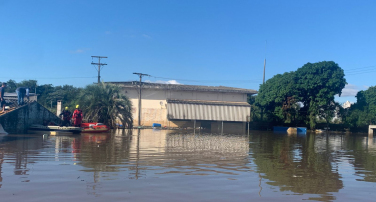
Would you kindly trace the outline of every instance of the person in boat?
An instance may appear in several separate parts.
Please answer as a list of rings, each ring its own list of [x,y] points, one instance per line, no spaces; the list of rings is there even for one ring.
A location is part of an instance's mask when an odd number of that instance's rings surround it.
[[[76,108],[73,114],[73,118],[74,126],[76,127],[80,127],[81,125],[81,124],[83,117],[82,111],[79,107],[79,105],[76,105]]]
[[[64,109],[61,114],[58,116],[61,117],[62,115],[63,121],[61,126],[69,126],[70,124],[71,117],[71,113],[68,109],[68,107],[65,107],[65,111]]]

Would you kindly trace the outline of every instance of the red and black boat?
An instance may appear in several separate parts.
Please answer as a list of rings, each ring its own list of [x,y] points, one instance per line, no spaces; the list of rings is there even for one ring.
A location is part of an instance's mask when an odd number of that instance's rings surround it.
[[[92,122],[90,123],[81,123],[81,127],[82,129],[81,133],[104,133],[109,131],[111,129],[104,124],[102,123]]]

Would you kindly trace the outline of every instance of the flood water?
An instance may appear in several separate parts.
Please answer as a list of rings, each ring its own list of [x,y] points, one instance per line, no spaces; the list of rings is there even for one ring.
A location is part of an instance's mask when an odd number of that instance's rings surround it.
[[[0,137],[0,201],[30,201],[41,202],[78,201],[82,202],[109,201],[159,201],[163,202],[176,201],[290,201],[302,200],[325,201],[376,201],[376,139],[361,136],[338,134],[309,134],[301,136],[291,136],[258,131],[251,131],[250,135],[195,133],[180,131],[156,130],[118,130],[108,134],[86,134],[71,136],[11,135]]]

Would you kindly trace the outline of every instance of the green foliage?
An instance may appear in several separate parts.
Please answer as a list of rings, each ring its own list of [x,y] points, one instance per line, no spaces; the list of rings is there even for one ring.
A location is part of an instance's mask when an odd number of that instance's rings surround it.
[[[316,120],[317,116],[322,116],[322,113],[325,113],[325,110],[320,110],[323,108],[328,109],[334,102],[335,104],[334,97],[335,94],[341,95],[342,90],[347,83],[344,77],[344,70],[335,63],[331,61],[327,62],[323,62],[313,63],[308,63],[303,66],[296,71],[296,75],[298,79],[297,85],[298,91],[298,100],[303,103],[304,107],[309,114],[309,120],[310,126],[313,130],[316,124]]]
[[[357,130],[367,128],[369,124],[370,125],[376,124],[376,86],[374,86],[364,91],[359,91],[357,94],[356,99],[357,97],[357,102],[351,106],[351,107],[348,111],[345,120],[346,125],[353,130]]]
[[[28,87],[30,90],[30,92],[35,92],[37,87],[37,81],[35,80],[24,80],[19,83],[17,83],[17,87]]]
[[[133,120],[131,110],[132,105],[128,98],[120,93],[119,87],[112,85],[102,83],[98,85],[90,85],[83,89],[72,86],[73,85],[55,86],[55,87],[51,84],[38,85],[36,80],[25,80],[18,83],[13,80],[8,80],[7,92],[15,92],[17,87],[29,87],[32,94],[36,91],[38,98],[38,102],[48,109],[52,112],[56,113],[57,103],[59,99],[62,103],[62,108],[68,107],[72,111],[78,103],[83,110],[85,118],[94,121],[103,123],[114,128],[116,123],[121,123],[129,128],[132,127]]]
[[[252,95],[254,96],[248,96],[248,102],[251,106],[251,120],[254,121],[261,121],[261,111],[260,107],[256,105],[256,99],[257,95]]]
[[[77,102],[79,95],[82,90],[81,88],[74,87],[70,85],[58,86],[55,87],[51,84],[38,85],[37,80],[24,80],[18,83],[14,80],[10,79],[7,84],[6,92],[11,93],[15,93],[18,87],[30,87],[30,93],[36,93],[38,96],[38,102],[52,112],[56,113],[57,100],[61,100],[63,104],[63,107],[67,106],[71,109],[73,109]]]
[[[91,121],[100,122],[105,124],[111,127],[115,127],[118,122],[122,123],[125,126],[132,129],[133,119],[131,111],[132,105],[129,99],[124,95],[120,93],[120,88],[117,86],[109,84],[100,83],[100,84],[89,85],[85,88],[83,90],[80,96],[79,102],[84,114],[85,119]]]
[[[325,62],[312,63],[308,63],[295,71],[276,75],[260,86],[259,94],[256,98],[256,105],[261,107],[270,122],[278,124],[293,122],[297,123],[302,122],[309,125],[311,129],[314,129],[316,125],[318,117],[325,117],[328,119],[332,116],[328,113],[334,103],[334,95],[340,94],[346,83],[344,76],[344,71],[335,63],[331,61]],[[301,103],[302,108],[299,107]]]
[[[284,116],[282,110],[280,109],[285,101],[286,101],[287,97],[292,97],[296,94],[295,89],[295,76],[294,72],[290,72],[282,74],[275,75],[272,79],[267,80],[265,84],[261,85],[259,91],[258,95],[256,98],[256,105],[260,106],[265,113],[269,120],[271,120],[274,122],[281,122]]]
[[[15,93],[17,88],[20,87],[29,87],[30,91],[34,93],[36,89],[37,85],[37,81],[35,80],[24,80],[18,83],[14,80],[11,79],[6,82],[7,83],[7,87],[5,91],[9,93]]]
[[[11,79],[8,81],[7,80],[7,85],[6,92],[10,93],[14,93],[16,91],[17,87],[17,82]]]

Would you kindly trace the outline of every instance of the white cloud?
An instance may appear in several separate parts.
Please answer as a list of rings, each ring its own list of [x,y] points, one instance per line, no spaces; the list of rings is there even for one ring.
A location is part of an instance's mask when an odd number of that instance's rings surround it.
[[[123,36],[125,37],[130,38],[135,38],[136,36],[132,34],[128,35],[127,34]]]
[[[146,34],[142,34],[142,37],[146,38],[151,39],[151,36],[150,36]]]
[[[84,49],[80,49],[68,51],[73,54],[78,54],[86,52],[86,51],[90,49],[85,48]]]
[[[144,82],[153,83],[168,84],[182,84],[178,82],[176,80],[172,80],[164,81],[160,80],[154,81],[147,80]]]
[[[341,98],[342,97],[352,97],[356,96],[357,92],[359,91],[359,87],[355,85],[351,84],[348,84],[344,86],[346,87],[342,90]]]
[[[170,80],[166,82],[168,83],[166,84],[181,84],[175,80]]]

